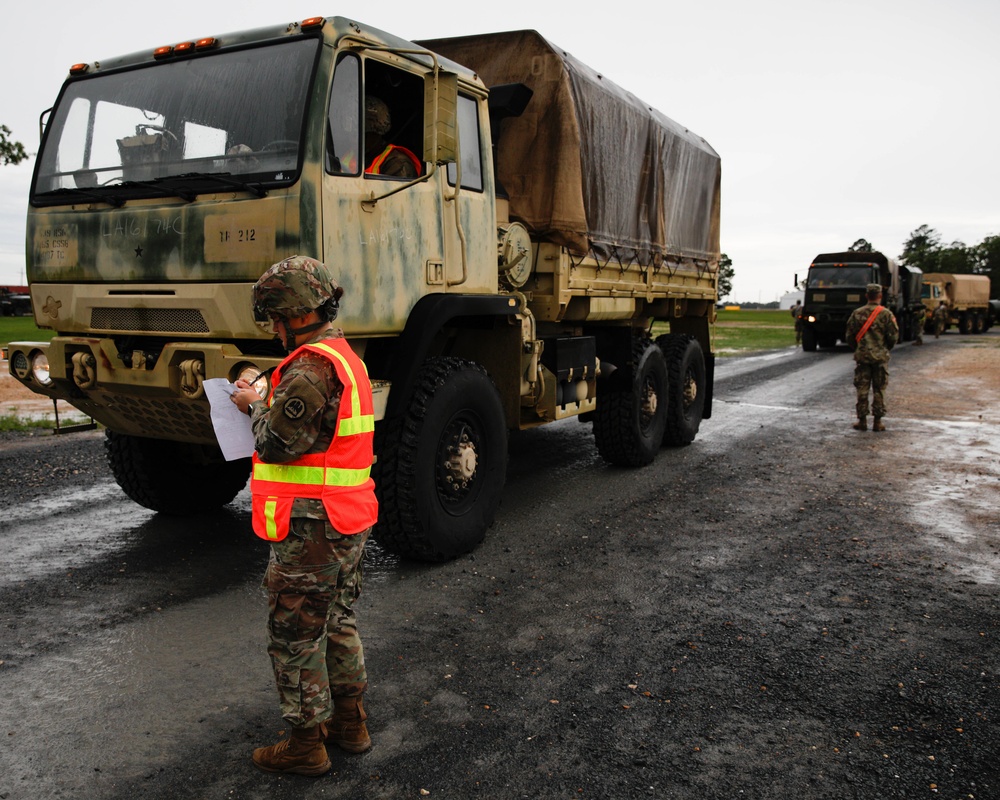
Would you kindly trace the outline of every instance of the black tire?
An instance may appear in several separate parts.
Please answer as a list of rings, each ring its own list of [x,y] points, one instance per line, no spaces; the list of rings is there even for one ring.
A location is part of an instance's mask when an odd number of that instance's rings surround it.
[[[664,354],[667,365],[669,384],[669,395],[666,430],[663,439],[663,446],[684,446],[693,442],[697,435],[702,418],[707,391],[705,362],[702,349],[698,341],[689,335],[667,335],[657,337],[656,342]]]
[[[250,474],[251,458],[226,461],[218,447],[146,438],[117,433],[107,430],[105,441],[105,452],[111,470],[118,484],[133,501],[156,512],[178,516],[192,515],[214,510],[232,501],[245,486]]]
[[[966,335],[970,334],[973,329],[973,325],[972,314],[965,312],[960,315],[958,327],[961,334]]]
[[[804,352],[815,352],[817,345],[817,338],[814,330],[810,328],[806,328],[802,333],[802,347]]]
[[[375,474],[376,490],[380,503],[379,521],[373,534],[385,548],[407,558],[437,563],[471,551],[482,541],[499,507],[506,476],[507,456],[507,426],[501,398],[488,373],[476,363],[455,358],[435,357],[426,361],[405,413],[400,419],[379,424]]]
[[[986,330],[986,322],[984,316],[981,312],[977,312],[973,315],[972,332],[976,334],[983,334]]]
[[[669,397],[669,380],[663,351],[646,337],[635,337],[631,363],[608,379],[608,383],[599,387],[594,422],[595,441],[600,455],[611,464],[630,467],[644,466],[652,462],[661,446],[666,428]]]

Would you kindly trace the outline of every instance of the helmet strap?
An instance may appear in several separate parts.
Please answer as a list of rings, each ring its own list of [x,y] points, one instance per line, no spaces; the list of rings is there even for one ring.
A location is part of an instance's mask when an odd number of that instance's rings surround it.
[[[326,320],[321,320],[301,327],[295,328],[291,327],[288,320],[284,319],[285,337],[284,345],[287,352],[291,352],[297,348],[296,340],[300,335],[312,332],[329,324]]]

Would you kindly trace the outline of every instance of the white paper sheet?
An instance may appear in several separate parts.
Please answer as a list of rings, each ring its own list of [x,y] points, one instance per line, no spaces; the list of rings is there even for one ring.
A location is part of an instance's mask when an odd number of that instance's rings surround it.
[[[211,407],[211,419],[222,453],[227,461],[250,457],[255,450],[255,443],[251,428],[249,416],[241,412],[230,398],[236,390],[235,385],[225,379],[218,378],[204,380],[203,385]]]

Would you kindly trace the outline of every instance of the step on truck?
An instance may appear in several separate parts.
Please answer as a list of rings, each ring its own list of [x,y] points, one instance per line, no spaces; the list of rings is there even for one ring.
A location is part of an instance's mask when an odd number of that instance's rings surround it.
[[[506,475],[508,433],[574,417],[592,426],[597,449],[609,464],[638,468],[651,462],[662,447],[687,445],[711,412],[714,359],[712,345],[719,258],[720,156],[704,141],[530,30],[412,43],[346,18],[319,17],[270,28],[200,38],[72,67],[53,108],[43,116],[42,139],[30,191],[27,230],[27,272],[35,323],[56,332],[50,342],[11,343],[10,370],[20,381],[42,395],[67,401],[105,427],[107,457],[118,484],[140,505],[169,514],[198,513],[230,502],[247,483],[249,463],[222,460],[202,382],[209,378],[252,379],[265,396],[268,371],[284,353],[251,309],[251,286],[272,263],[297,253],[322,259],[345,290],[339,323],[370,371],[376,407],[376,481],[381,507],[375,534],[385,547],[411,558],[442,561],[475,548],[496,516]],[[383,139],[414,154],[411,177],[378,174],[365,168],[375,154],[363,127],[369,97],[384,103]]]
[[[931,333],[934,329],[933,312],[943,301],[947,310],[945,330],[955,325],[961,334],[983,333],[992,326],[994,319],[990,303],[991,282],[989,276],[970,274],[925,273],[922,301],[928,310],[925,324],[926,332]]]
[[[892,311],[899,325],[901,341],[908,341],[916,337],[916,312],[922,307],[921,294],[923,274],[918,268],[901,265],[879,252],[848,252],[824,253],[815,256],[806,276],[805,297],[801,313],[802,325],[802,349],[811,352],[819,348],[832,348],[839,342],[845,342],[846,324],[852,312],[866,303],[866,286],[871,283],[882,285],[883,293],[882,304]]]

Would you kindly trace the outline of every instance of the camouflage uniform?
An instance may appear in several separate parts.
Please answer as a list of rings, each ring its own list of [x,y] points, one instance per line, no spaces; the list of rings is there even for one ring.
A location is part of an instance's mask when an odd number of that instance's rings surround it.
[[[289,535],[284,540],[271,543],[271,556],[265,577],[269,598],[268,651],[271,657],[283,716],[294,727],[309,728],[327,720],[332,714],[332,696],[360,696],[367,688],[365,664],[353,606],[362,589],[362,554],[371,529],[344,536],[331,525],[321,499],[298,498],[293,501]],[[272,463],[286,463],[306,454],[326,452],[334,435],[343,386],[330,360],[307,350],[284,368],[269,407],[265,400],[250,404],[251,422],[259,458]],[[326,322],[308,341],[313,342],[343,337],[343,333]],[[267,272],[261,281],[266,285]]]
[[[866,418],[869,412],[869,389],[873,395],[871,409],[876,419],[885,416],[886,410],[884,394],[888,383],[888,364],[891,350],[898,340],[898,325],[892,312],[883,307],[860,341],[856,341],[857,335],[869,317],[878,306],[878,302],[869,301],[866,305],[854,311],[848,321],[846,328],[846,339],[853,349],[856,363],[854,382],[857,392],[856,412],[859,420]]]
[[[914,345],[922,345],[923,341],[924,319],[925,321],[926,310],[922,305],[920,308],[915,310],[913,316],[914,341]]]
[[[797,345],[801,342],[803,325],[801,317],[803,306],[797,301],[795,305],[791,307],[790,312],[794,322],[794,327]]]
[[[932,318],[933,320],[935,338],[938,338],[944,330],[947,322],[947,318],[948,314],[946,306],[941,302],[938,307],[934,310]]]

